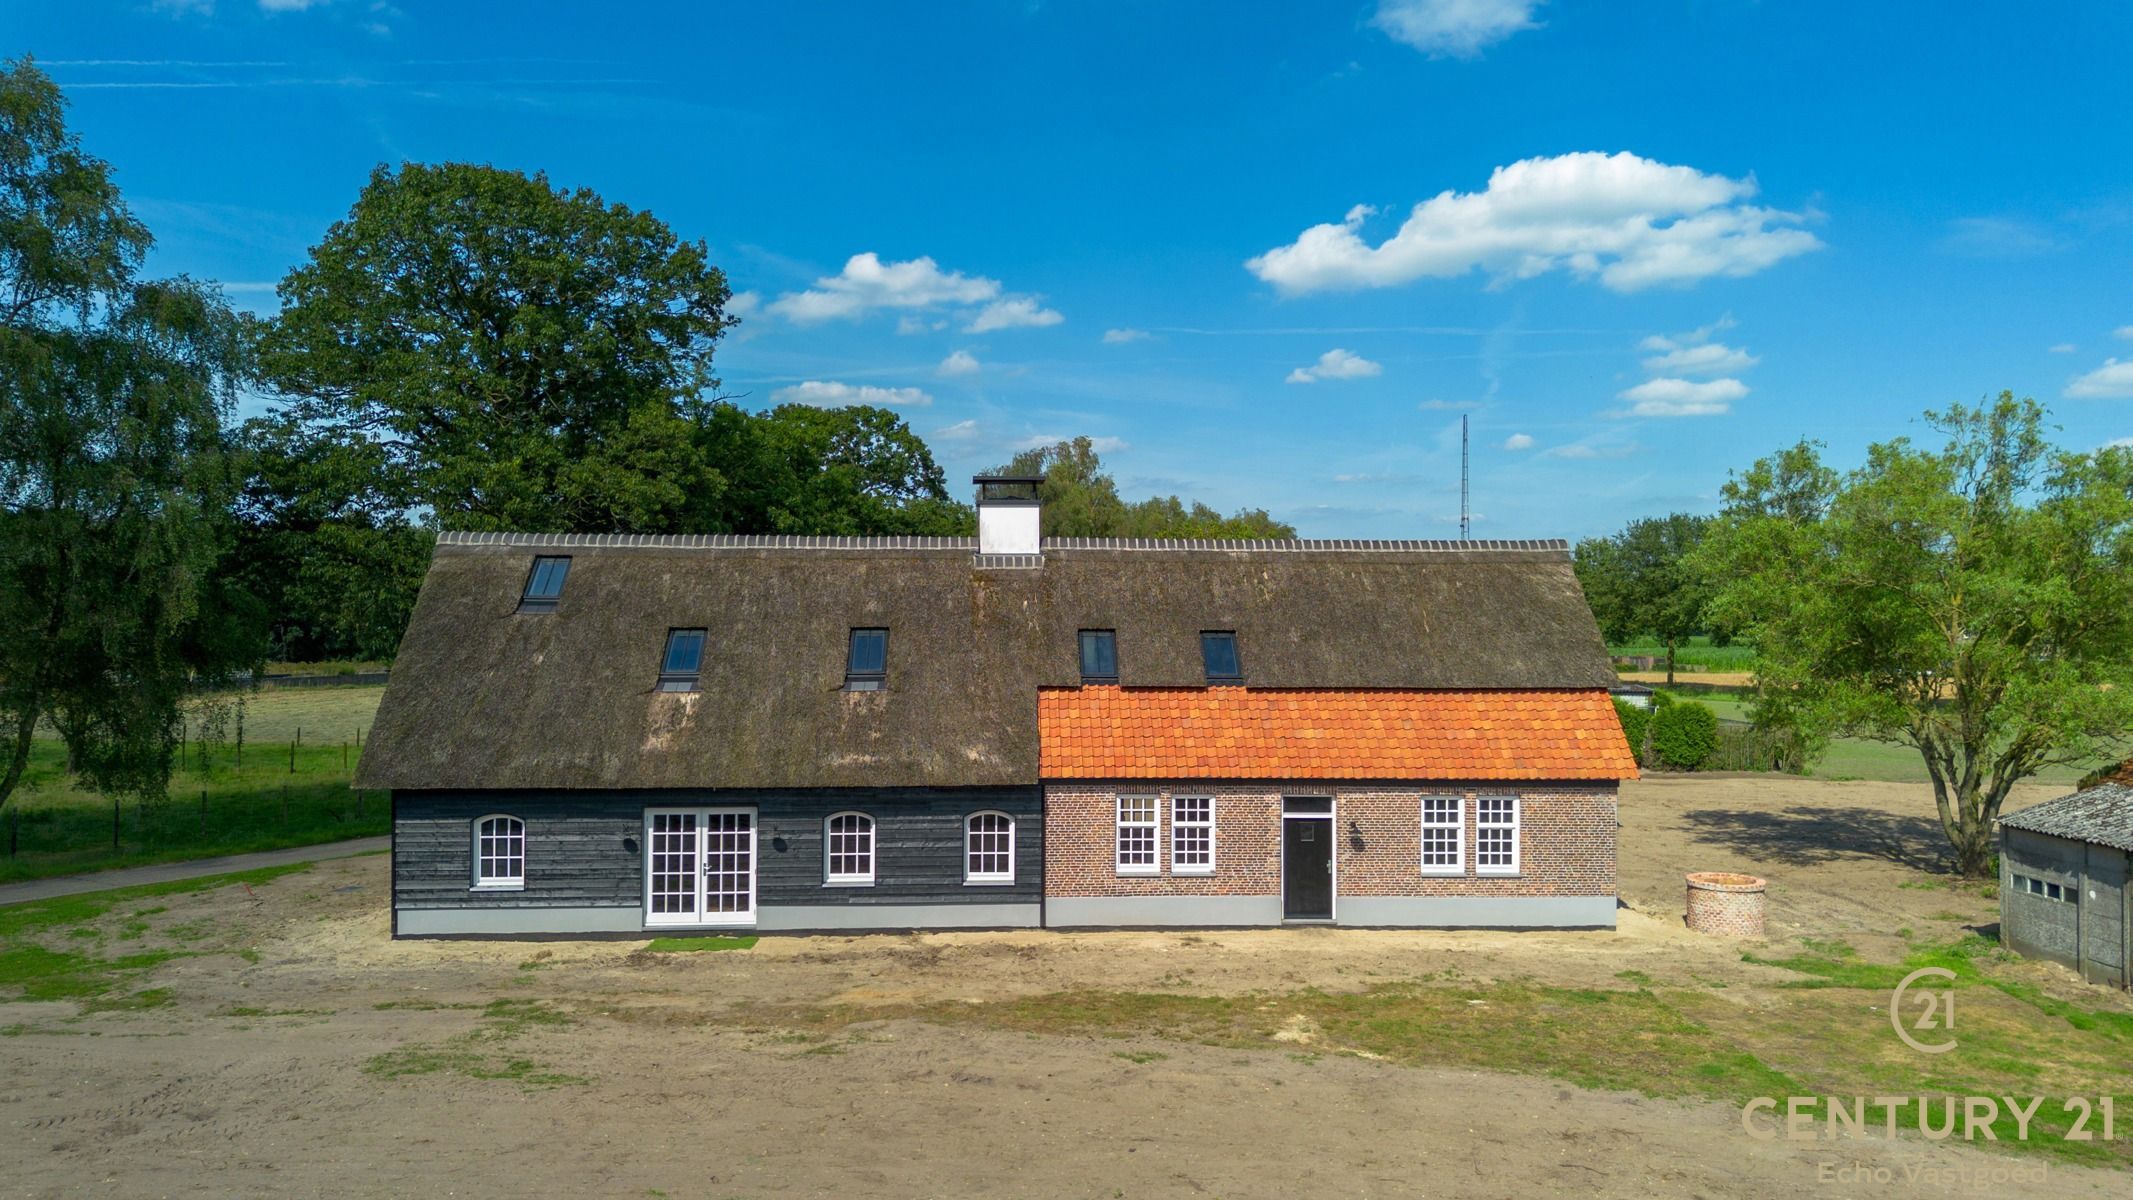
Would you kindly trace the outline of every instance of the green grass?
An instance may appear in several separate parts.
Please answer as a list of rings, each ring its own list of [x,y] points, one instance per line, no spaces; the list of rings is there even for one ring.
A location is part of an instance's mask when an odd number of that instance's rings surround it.
[[[1755,655],[1752,646],[1737,644],[1721,647],[1712,645],[1708,637],[1699,635],[1690,639],[1688,643],[1677,648],[1675,659],[1677,666],[1695,666],[1714,671],[1754,671]],[[1655,669],[1664,670],[1665,645],[1652,641],[1635,641],[1609,645],[1608,654],[1619,656],[1651,656],[1659,661]]]
[[[445,1073],[475,1079],[515,1082],[529,1088],[588,1084],[585,1077],[552,1071],[516,1047],[518,1041],[536,1030],[557,1028],[574,1024],[573,1018],[539,1000],[510,998],[496,1000],[483,1007],[478,1027],[439,1044],[405,1046],[367,1059],[362,1070],[375,1077],[389,1079]],[[423,1009],[438,1007],[458,1008],[462,1005],[433,1006],[421,1003],[389,1003],[375,1006]]]
[[[103,957],[90,942],[101,944],[105,931],[94,922],[141,899],[201,892],[225,886],[258,883],[310,868],[309,863],[96,892],[0,907],[0,1002],[70,1000],[82,1003],[84,1012],[150,1008],[170,1002],[166,989],[152,989],[114,996],[163,963],[200,952],[166,949]],[[68,941],[85,948],[58,950],[37,943],[34,936],[66,928]],[[128,920],[119,928],[116,941],[130,940],[125,932],[140,922]],[[162,905],[136,911],[134,917],[168,911]]]
[[[66,773],[63,750],[56,742],[35,742],[28,771],[0,820],[0,856],[13,844],[15,855],[0,858],[0,882],[313,844],[388,832],[389,804],[385,792],[357,793],[347,786],[354,761],[352,749],[345,768],[341,747],[306,744],[296,753],[296,773],[289,772],[289,744],[247,745],[241,771],[231,753],[214,753],[205,772],[191,754],[186,768],[174,772],[166,801],[148,806],[130,799],[119,805],[120,849],[112,849],[113,806],[111,799],[82,788]]]
[[[757,944],[758,937],[751,936],[665,937],[652,939],[645,949],[655,952],[709,952],[750,949]]]
[[[1863,780],[1925,784],[1930,782],[1921,755],[1913,748],[1861,739],[1835,738],[1824,755],[1809,771],[1809,777],[1833,780]],[[1682,693],[1680,698],[1710,707],[1722,721],[1748,722],[1750,718],[1749,701],[1731,696]],[[2035,782],[2072,785],[2098,763],[2078,766],[2048,766],[2029,779]]]
[[[247,762],[251,759],[253,743],[288,743],[296,739],[299,728],[306,745],[355,742],[359,730],[366,739],[385,689],[382,684],[314,687],[264,688],[245,694],[244,730]],[[189,723],[190,736],[197,736],[197,721]],[[227,742],[233,735],[233,731],[225,731],[221,740]],[[218,758],[227,751],[218,748],[211,752]]]
[[[378,672],[389,668],[389,663],[373,660],[326,660],[313,662],[267,662],[264,667],[264,673],[270,675],[317,676],[338,676]]]

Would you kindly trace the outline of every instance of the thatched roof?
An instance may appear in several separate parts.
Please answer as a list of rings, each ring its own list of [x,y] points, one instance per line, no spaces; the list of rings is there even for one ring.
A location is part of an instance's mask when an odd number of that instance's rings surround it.
[[[2042,803],[1999,819],[2004,826],[2079,841],[2091,842],[2133,852],[2133,786],[2121,783],[2104,783],[2072,794]]]
[[[1128,687],[1201,685],[1200,630],[1235,629],[1247,685],[1256,688],[1532,689],[1609,687],[1615,678],[1561,542],[1179,542],[1048,539],[1038,565],[979,566],[973,539],[677,538],[448,534],[440,539],[357,777],[358,786],[401,788],[829,787],[999,785],[1037,781],[1037,689],[1078,684],[1077,629],[1116,629],[1120,683]],[[700,626],[710,630],[699,693],[662,695],[653,688],[667,630]],[[842,691],[848,629],[875,626],[889,629],[887,689],[874,693]],[[535,553],[571,554],[569,579],[554,613],[517,614],[517,603]]]

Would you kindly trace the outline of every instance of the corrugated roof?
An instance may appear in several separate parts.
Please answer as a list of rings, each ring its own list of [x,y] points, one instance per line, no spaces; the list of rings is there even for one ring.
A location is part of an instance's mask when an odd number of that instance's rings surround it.
[[[1091,687],[1045,690],[1039,697],[1040,773],[1044,779],[1263,779],[1620,780],[1638,774],[1607,691],[1601,690],[1433,691],[1263,690],[1254,688],[1134,689]]]
[[[2133,786],[2119,783],[2105,783],[2004,816],[1999,821],[2004,826],[2075,840],[2092,842],[2133,852]]]
[[[358,773],[359,787],[516,788],[953,786],[1034,783],[1038,778],[1038,689],[1079,683],[1075,631],[1116,629],[1121,685],[1190,688],[1203,683],[1199,631],[1236,630],[1246,682],[1253,687],[1455,689],[1607,688],[1615,678],[1562,543],[1113,543],[1053,539],[1034,569],[980,569],[970,539],[666,538],[453,534],[438,545]],[[653,690],[663,638],[674,627],[709,630],[699,693],[663,694]],[[842,691],[848,629],[889,628],[887,688],[865,694]],[[570,553],[570,577],[554,613],[522,616],[515,611],[534,554]]]

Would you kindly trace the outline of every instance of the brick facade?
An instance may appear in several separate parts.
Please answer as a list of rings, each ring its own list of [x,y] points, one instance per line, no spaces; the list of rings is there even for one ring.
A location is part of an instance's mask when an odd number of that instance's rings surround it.
[[[1331,796],[1335,798],[1336,888],[1340,896],[1613,896],[1616,892],[1617,789],[1611,784],[1518,784],[1494,787],[1465,783],[1315,783],[1300,781],[1274,784],[1082,783],[1049,783],[1045,789],[1045,892],[1051,897],[1270,896],[1281,893],[1281,817],[1283,796]],[[1475,797],[1506,794],[1519,796],[1519,873],[1514,876],[1484,876],[1475,870]],[[1214,797],[1215,869],[1211,876],[1177,875],[1169,863],[1172,795]],[[1159,797],[1159,875],[1120,875],[1115,865],[1116,798],[1151,794]],[[1464,868],[1460,876],[1424,876],[1420,862],[1421,796],[1462,794]]]

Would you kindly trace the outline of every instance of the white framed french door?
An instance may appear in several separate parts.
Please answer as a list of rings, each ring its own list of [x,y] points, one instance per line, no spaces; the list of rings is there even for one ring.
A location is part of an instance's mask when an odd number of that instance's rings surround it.
[[[755,923],[756,861],[756,814],[753,808],[660,808],[645,811],[645,924],[651,926],[749,925]]]

